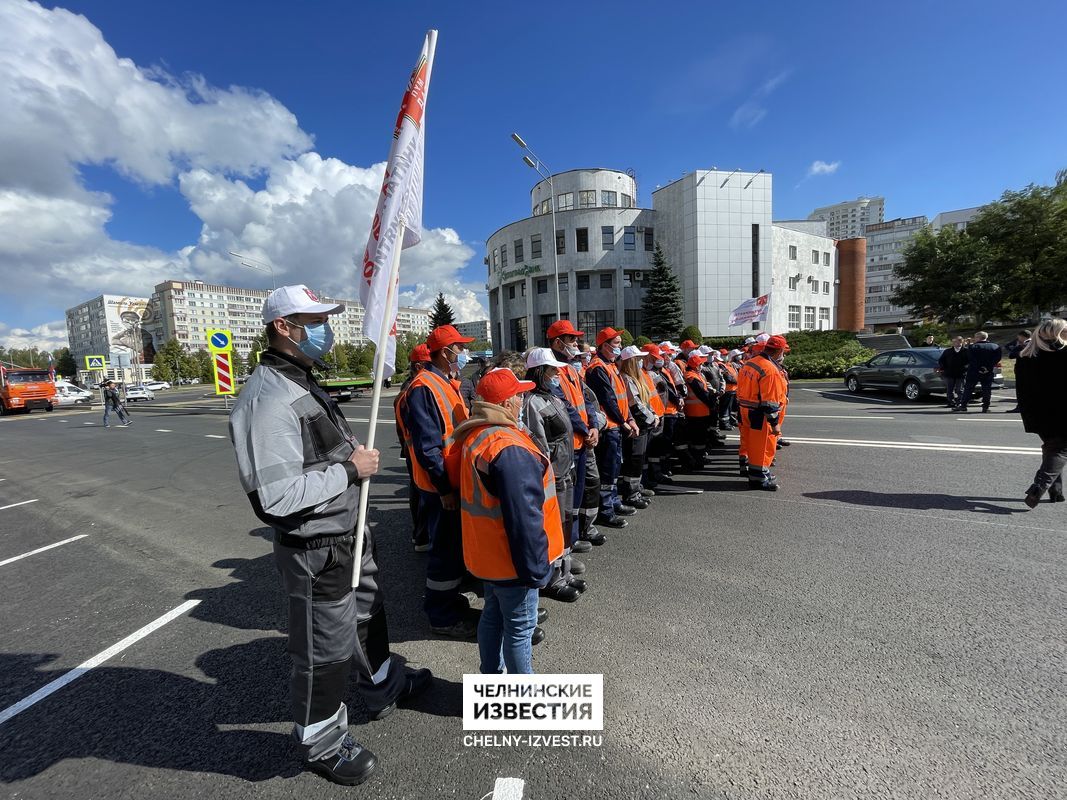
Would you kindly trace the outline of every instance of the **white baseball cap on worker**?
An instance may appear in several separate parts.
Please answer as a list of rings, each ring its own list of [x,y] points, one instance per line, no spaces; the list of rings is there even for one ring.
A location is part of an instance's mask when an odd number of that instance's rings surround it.
[[[568,364],[555,359],[551,348],[532,348],[527,355],[526,364],[527,368],[532,368],[542,366],[551,366],[559,368],[563,368],[568,366]]]
[[[622,349],[622,350],[619,356],[619,360],[627,360],[632,358],[643,359],[648,355],[645,352],[635,345],[631,345]]]
[[[712,352],[712,348],[706,345],[701,345],[697,350],[700,355],[707,356]]]
[[[269,294],[264,303],[262,313],[262,320],[265,325],[274,320],[294,314],[334,314],[344,312],[344,304],[329,304],[321,303],[316,295],[309,290],[307,286],[301,284],[279,287]]]
[[[744,340],[744,344],[747,345],[755,344],[757,340],[753,337],[748,337]]]

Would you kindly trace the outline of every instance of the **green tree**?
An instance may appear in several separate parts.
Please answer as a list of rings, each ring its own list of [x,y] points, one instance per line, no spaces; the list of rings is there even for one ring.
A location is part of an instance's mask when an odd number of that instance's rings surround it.
[[[191,365],[192,367],[190,377],[199,378],[202,384],[213,384],[213,368],[211,356],[206,349],[198,349],[190,354]]]
[[[649,286],[644,295],[642,306],[642,327],[652,340],[661,341],[675,336],[684,324],[681,289],[677,277],[670,268],[658,242],[653,254],[653,268],[649,277]]]
[[[77,365],[68,347],[61,347],[52,352],[55,360],[55,368],[58,375],[69,377],[75,377],[77,374]]]
[[[247,363],[248,363],[249,372],[253,371],[259,362],[259,358],[262,352],[267,349],[268,345],[265,328],[252,340]]]
[[[151,374],[153,379],[176,383],[182,377],[192,377],[191,370],[187,369],[186,354],[177,339],[171,339],[166,342],[156,351]]]
[[[232,374],[235,378],[246,374],[247,370],[247,363],[245,359],[236,349],[231,352],[231,366]]]
[[[690,340],[699,345],[703,342],[703,336],[699,328],[695,325],[688,325],[681,330],[679,334],[679,341]]]
[[[452,309],[445,299],[443,293],[439,293],[435,301],[430,318],[430,325],[432,329],[445,325],[450,325],[454,324],[454,314]]]
[[[648,337],[643,335],[637,337],[633,342],[636,346],[641,347],[648,344],[652,344],[652,340]]]
[[[396,357],[396,374],[405,373],[408,369],[410,352],[414,347],[423,342],[422,338],[412,333],[408,332],[397,336]],[[371,360],[371,370],[373,367],[374,345],[369,345],[369,349]]]
[[[486,340],[477,340],[466,346],[473,352],[486,351],[491,351],[493,348],[491,342]]]

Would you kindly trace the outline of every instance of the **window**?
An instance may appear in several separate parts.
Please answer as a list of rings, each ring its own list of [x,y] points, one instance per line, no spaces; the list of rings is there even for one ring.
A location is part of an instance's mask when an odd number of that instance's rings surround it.
[[[798,274],[793,276],[789,276],[788,280],[789,290],[795,291],[798,287],[800,277]]]
[[[541,234],[533,234],[531,237],[531,259],[540,259],[542,256]]]
[[[815,250],[811,251],[812,260],[812,264],[819,264],[819,251]]]
[[[816,311],[815,307],[807,306],[804,309],[804,330],[811,330],[815,329],[816,319]]]
[[[519,239],[514,241],[513,244],[515,260],[516,264],[524,262],[524,253],[523,240]]]
[[[549,327],[555,322],[557,318],[555,314],[544,314],[540,316],[540,340],[538,341],[544,342],[548,340],[547,332]],[[560,318],[565,320],[569,318],[568,312],[562,312]]]
[[[526,281],[519,282],[520,290],[520,295],[524,298],[526,295]]]
[[[579,206],[583,208],[595,207],[596,203],[596,190],[583,190],[579,192]]]
[[[819,307],[819,328],[823,330],[829,330],[831,318],[830,315],[830,308],[826,307]]]
[[[798,305],[788,305],[788,326],[789,330],[800,330],[800,325],[801,307]]]
[[[624,311],[625,329],[635,338],[642,335],[642,314],[641,309],[632,309]]]
[[[812,294],[817,294],[819,290],[819,281],[813,275],[810,279],[810,286]]]
[[[494,271],[499,267],[499,251],[495,248],[492,253],[492,260]],[[196,304],[191,302],[190,305],[194,305]]]
[[[613,324],[614,311],[610,310],[595,310],[593,311],[580,311],[578,314],[578,321],[577,328],[586,332],[588,337],[590,331],[594,332],[598,331]],[[595,338],[595,333],[591,334]]]
[[[760,238],[759,236],[760,228],[759,224],[752,224],[751,229],[751,248],[752,292],[752,296],[757,298],[760,294]]]
[[[605,289],[609,289],[613,287],[613,273],[608,272],[606,273],[600,273],[600,288]]]
[[[578,290],[586,290],[590,288],[590,276],[587,274],[580,274],[576,276],[576,286]]]
[[[588,232],[588,228],[577,228],[575,232],[576,234],[576,252],[588,252],[589,248]]]
[[[797,247],[794,245],[789,245],[788,250],[788,258],[791,260],[797,260]]]
[[[569,280],[567,274],[562,274],[558,276],[558,286],[561,291],[566,291],[569,287]]]
[[[501,266],[502,268],[506,268],[508,265],[508,260],[506,244],[500,246]]]
[[[636,251],[636,230],[634,226],[624,226],[624,235],[623,239],[624,243],[624,250],[631,251]]]
[[[829,266],[831,262],[830,261],[830,253],[824,250],[823,255],[823,266]]]
[[[917,363],[914,357],[908,353],[900,352],[889,354],[888,366],[893,367],[913,366]]]
[[[557,196],[557,211],[562,211],[574,209],[574,195],[572,191],[567,193],[564,193]]]
[[[617,200],[617,192],[612,191],[601,190],[601,205],[605,207],[615,207],[618,205]]]
[[[601,230],[602,232],[602,249],[606,251],[610,250],[614,250],[614,226],[602,226]]]
[[[654,227],[646,227],[644,230],[644,250],[648,252],[654,251]]]
[[[527,318],[524,316],[511,319],[511,328],[512,348],[520,352],[526,350],[528,346],[528,337]]]
[[[538,279],[536,283],[537,285],[537,294],[546,294],[548,290],[548,279]]]
[[[508,286],[508,299],[515,299],[516,295],[515,284],[511,284],[513,285]]]
[[[556,254],[559,255],[565,254],[566,250],[565,245],[565,231],[561,229],[556,231]]]
[[[830,281],[823,281],[822,288],[823,286],[823,294],[828,295],[830,294]]]
[[[629,208],[633,205],[631,196],[624,193],[621,196],[621,207],[625,208]]]
[[[551,199],[547,199],[541,202],[541,214],[547,214],[551,212]]]

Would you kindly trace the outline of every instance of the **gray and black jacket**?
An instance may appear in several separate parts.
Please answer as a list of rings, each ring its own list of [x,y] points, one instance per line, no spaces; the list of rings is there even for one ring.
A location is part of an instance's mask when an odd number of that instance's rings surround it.
[[[339,537],[352,536],[357,518],[359,496],[358,473],[349,459],[358,442],[335,403],[320,387],[310,372],[286,354],[268,349],[240,393],[230,417],[229,427],[238,465],[240,479],[257,517],[274,529],[276,541],[288,547],[314,549],[335,543]]]
[[[540,450],[549,458],[556,478],[557,486],[569,475],[574,463],[573,429],[566,406],[564,401],[543,389],[539,388],[527,393],[524,399],[525,425],[529,434]]]

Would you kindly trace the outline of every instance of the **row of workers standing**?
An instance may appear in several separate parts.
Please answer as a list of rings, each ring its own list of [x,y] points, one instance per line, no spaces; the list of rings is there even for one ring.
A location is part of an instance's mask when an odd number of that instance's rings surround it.
[[[711,449],[725,446],[724,430],[740,429],[739,467],[753,488],[775,491],[779,487],[772,471],[787,403],[788,380],[781,362],[788,347],[781,336],[760,335],[733,351],[716,351],[690,341],[622,347],[621,332],[609,327],[596,332],[592,344],[566,319],[548,327],[546,345],[521,353],[504,351],[465,382],[459,378],[468,361],[466,346],[471,340],[449,325],[437,328],[410,354],[411,373],[395,400],[397,423],[410,476],[414,550],[427,553],[424,609],[434,634],[478,639],[482,672],[532,672],[532,646],[543,640],[548,611],[537,604],[540,597],[575,603],[587,589],[587,565],[574,557],[606,544],[607,536],[598,528],[625,529],[628,519],[653,504],[658,488],[669,494],[674,470],[697,472],[704,468]],[[472,577],[483,582],[485,605],[480,613],[471,608],[464,588]]]

